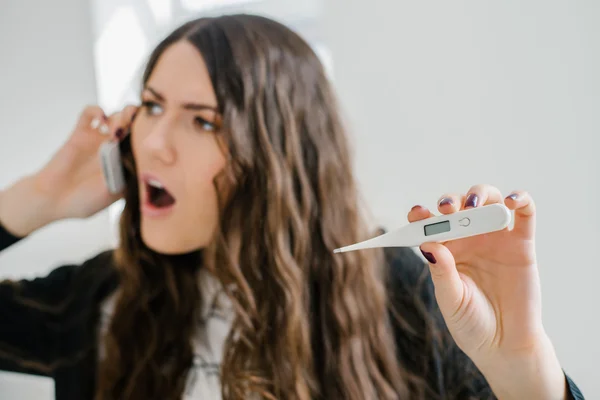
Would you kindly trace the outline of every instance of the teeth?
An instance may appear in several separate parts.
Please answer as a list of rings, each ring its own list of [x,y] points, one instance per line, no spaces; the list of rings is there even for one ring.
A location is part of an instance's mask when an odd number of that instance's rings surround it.
[[[153,179],[149,179],[148,181],[147,179],[147,184],[149,184],[149,185],[159,189],[164,189],[164,186],[158,181]]]

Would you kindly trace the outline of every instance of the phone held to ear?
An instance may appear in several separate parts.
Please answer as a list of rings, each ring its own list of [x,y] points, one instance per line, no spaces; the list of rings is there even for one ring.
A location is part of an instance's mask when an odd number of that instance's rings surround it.
[[[105,182],[110,193],[115,194],[120,193],[125,187],[125,179],[123,170],[123,166],[121,161],[120,144],[119,140],[110,140],[103,143],[100,148],[99,153]]]

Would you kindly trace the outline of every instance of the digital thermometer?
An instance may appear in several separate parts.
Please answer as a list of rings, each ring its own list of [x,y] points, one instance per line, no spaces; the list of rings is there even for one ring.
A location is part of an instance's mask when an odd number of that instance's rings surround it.
[[[498,203],[464,210],[451,214],[433,217],[411,223],[394,231],[389,232],[368,240],[334,250],[334,253],[338,253],[363,249],[382,247],[415,247],[427,242],[444,242],[492,232],[502,230],[510,224],[512,218],[510,210],[504,205]]]

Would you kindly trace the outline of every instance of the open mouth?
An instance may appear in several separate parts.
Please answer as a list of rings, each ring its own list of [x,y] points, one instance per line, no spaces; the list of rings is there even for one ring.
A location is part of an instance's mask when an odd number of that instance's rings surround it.
[[[146,179],[145,182],[147,194],[147,199],[148,203],[157,208],[165,208],[171,206],[175,203],[175,199],[167,190],[162,183],[154,179]]]

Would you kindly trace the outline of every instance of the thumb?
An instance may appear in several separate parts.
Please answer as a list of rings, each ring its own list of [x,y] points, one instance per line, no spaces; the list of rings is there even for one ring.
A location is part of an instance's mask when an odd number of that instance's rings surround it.
[[[457,312],[463,302],[464,292],[464,286],[456,267],[455,261],[453,255],[447,247],[438,243],[425,243],[420,246],[421,251],[428,262],[435,290],[435,295],[442,314],[446,317],[451,317]]]

